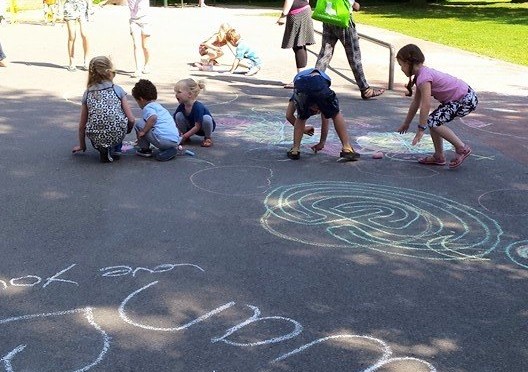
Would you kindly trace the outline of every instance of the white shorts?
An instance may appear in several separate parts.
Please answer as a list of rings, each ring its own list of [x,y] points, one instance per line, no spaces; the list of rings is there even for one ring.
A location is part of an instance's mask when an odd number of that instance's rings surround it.
[[[150,25],[147,17],[141,17],[143,18],[135,19],[130,19],[129,24],[130,22],[130,33],[131,35],[138,34],[138,33],[145,36],[150,36],[151,34]]]

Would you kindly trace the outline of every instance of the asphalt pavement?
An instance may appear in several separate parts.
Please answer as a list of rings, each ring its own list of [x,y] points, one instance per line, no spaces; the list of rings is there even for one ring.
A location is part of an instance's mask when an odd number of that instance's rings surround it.
[[[113,164],[100,164],[95,150],[72,156],[87,72],[68,72],[65,25],[43,26],[37,12],[20,15],[18,23],[0,25],[0,39],[10,65],[0,71],[0,202],[2,207],[0,252],[0,361],[5,371],[379,371],[522,372],[527,370],[528,194],[527,116],[528,68],[360,24],[357,31],[392,44],[395,50],[412,41],[422,47],[428,65],[464,79],[478,92],[480,103],[475,113],[448,124],[474,151],[459,168],[419,165],[416,159],[431,152],[432,144],[426,137],[419,146],[411,146],[412,135],[396,134],[411,101],[404,94],[405,75],[396,67],[394,89],[373,100],[362,101],[341,47],[337,48],[329,70],[353,145],[362,155],[358,162],[338,163],[339,142],[332,128],[325,149],[315,155],[309,147],[318,141],[319,121],[313,117],[316,135],[304,139],[300,161],[286,158],[292,139],[292,128],[283,117],[291,91],[282,87],[295,75],[293,52],[280,49],[283,28],[275,24],[279,10],[213,7],[153,8],[152,71],[147,77],[158,86],[159,101],[173,112],[177,105],[173,90],[174,82],[189,76],[206,81],[206,89],[198,98],[209,107],[218,124],[211,148],[202,148],[197,138],[186,147],[196,155],[180,155],[170,162],[159,162],[134,156],[133,135],[127,135],[124,156]],[[134,69],[126,6],[107,6],[97,10],[90,25],[90,56],[109,55],[118,71],[115,81],[129,93],[137,80],[130,77]],[[264,66],[255,77],[227,73],[232,58],[228,52],[214,72],[197,70],[197,46],[224,22],[230,22],[262,56]],[[388,87],[388,49],[362,40],[362,61],[371,86]],[[310,46],[309,65],[314,65],[320,44]],[[141,112],[130,97],[135,116]],[[385,153],[382,159],[371,158],[378,151]],[[76,53],[83,51],[77,39]]]

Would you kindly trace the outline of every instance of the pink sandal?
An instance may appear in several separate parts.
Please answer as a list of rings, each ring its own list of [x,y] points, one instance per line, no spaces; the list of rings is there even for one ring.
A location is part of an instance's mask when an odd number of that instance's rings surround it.
[[[420,164],[429,165],[437,165],[442,166],[446,165],[446,163],[445,159],[438,159],[433,155],[429,156],[428,156],[418,159],[418,161]]]
[[[467,157],[471,154],[472,151],[471,148],[467,145],[466,144],[462,150],[456,150],[456,154],[455,158],[452,159],[449,164],[449,168],[452,169],[459,167]]]

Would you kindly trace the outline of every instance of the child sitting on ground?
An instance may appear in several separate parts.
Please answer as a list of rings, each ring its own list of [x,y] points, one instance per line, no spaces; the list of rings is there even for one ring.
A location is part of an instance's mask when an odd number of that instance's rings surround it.
[[[156,159],[161,161],[173,159],[176,154],[180,139],[174,120],[167,109],[157,102],[157,90],[153,83],[148,80],[140,79],[135,85],[132,90],[132,94],[142,111],[142,119],[138,120],[135,125],[137,136],[139,149],[136,154],[143,157],[152,157],[153,155],[150,145],[157,147],[160,151],[156,157]]]
[[[227,32],[226,37],[227,42],[235,47],[236,46],[235,59],[231,68],[229,72],[233,73],[241,63],[241,61],[248,62],[243,64],[248,65],[248,70],[245,75],[250,76],[255,75],[260,70],[261,66],[261,60],[253,49],[241,40],[240,34],[236,30],[232,29]]]
[[[135,120],[127,100],[125,91],[120,86],[113,84],[115,73],[111,61],[106,56],[99,56],[92,59],[89,64],[87,88],[82,97],[81,115],[79,123],[79,145],[74,147],[72,153],[86,151],[85,135],[89,138],[94,148],[100,152],[100,161],[106,163],[118,159],[120,154],[122,141],[126,134],[130,132],[134,124]]]
[[[443,140],[450,142],[455,149],[455,157],[449,162],[449,168],[457,168],[471,154],[471,148],[466,144],[449,128],[445,124],[458,117],[463,117],[474,111],[478,103],[478,99],[474,90],[465,82],[445,73],[437,71],[423,65],[425,58],[419,47],[413,44],[408,44],[400,49],[397,54],[396,59],[405,75],[409,77],[409,83],[407,84],[408,96],[412,96],[412,88],[415,83],[417,87],[415,96],[410,106],[406,117],[402,125],[396,130],[400,133],[406,133],[411,122],[420,108],[419,122],[416,134],[412,142],[414,146],[420,141],[428,126],[435,151],[433,155],[421,158],[417,162],[427,165],[445,165],[446,161],[443,148]],[[441,104],[430,113],[431,96],[437,99]]]
[[[330,89],[331,80],[325,73],[312,68],[299,72],[294,79],[294,93],[291,99],[294,104],[298,114],[294,124],[294,134],[293,147],[287,153],[288,158],[295,160],[300,159],[300,148],[303,135],[306,129],[305,123],[309,117],[316,114],[321,113],[322,123],[320,142],[311,148],[315,152],[322,150],[325,144],[328,131],[328,119],[332,119],[334,127],[342,145],[342,150],[340,154],[341,159],[348,161],[356,161],[361,155],[355,152],[349,142],[349,138],[346,130],[344,118],[340,110],[338,100],[334,91]]]
[[[202,81],[197,82],[190,78],[178,81],[175,86],[174,91],[179,104],[173,116],[181,136],[182,143],[188,141],[192,135],[197,135],[205,137],[201,144],[202,147],[209,147],[213,145],[211,137],[212,133],[216,129],[216,124],[210,112],[204,104],[197,100],[198,95],[205,86]]]

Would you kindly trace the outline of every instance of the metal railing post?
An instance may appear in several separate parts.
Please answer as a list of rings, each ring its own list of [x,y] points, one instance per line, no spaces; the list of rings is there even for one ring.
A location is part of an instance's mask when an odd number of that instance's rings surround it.
[[[366,35],[361,33],[358,33],[359,37],[367,40],[375,44],[386,47],[389,49],[389,66],[388,89],[392,90],[394,86],[394,50],[393,46],[389,43]]]

